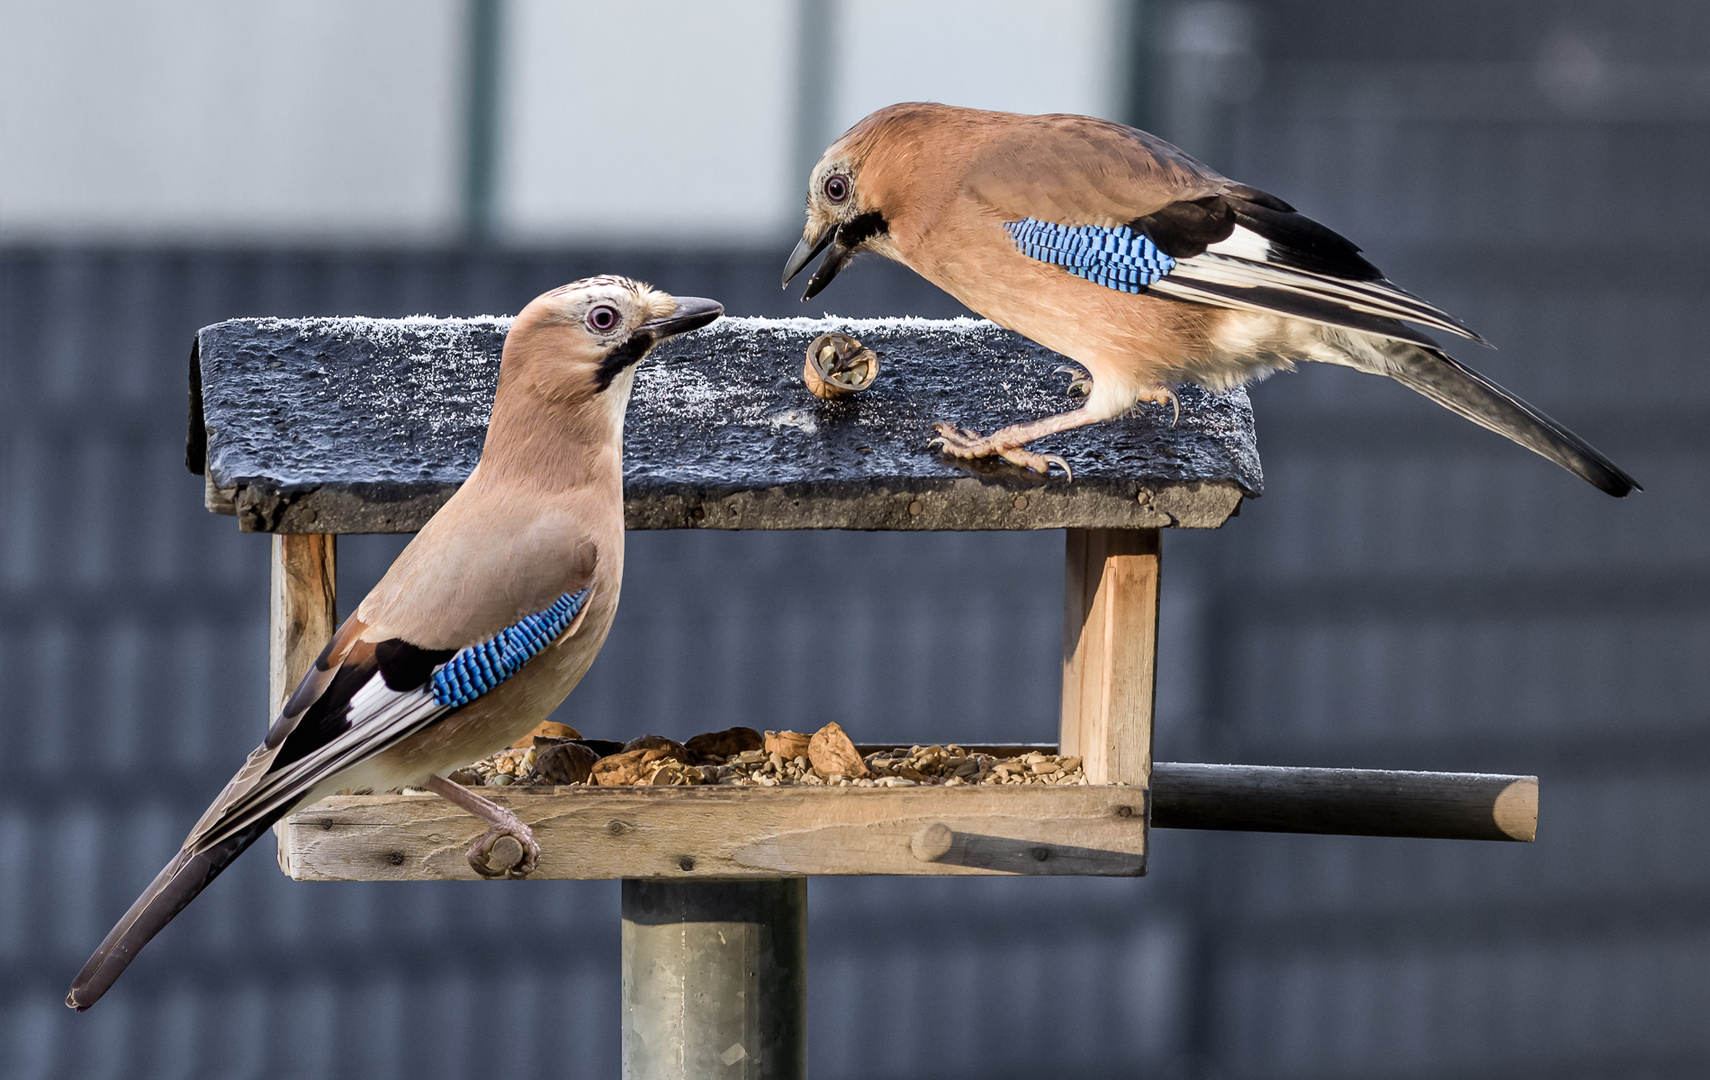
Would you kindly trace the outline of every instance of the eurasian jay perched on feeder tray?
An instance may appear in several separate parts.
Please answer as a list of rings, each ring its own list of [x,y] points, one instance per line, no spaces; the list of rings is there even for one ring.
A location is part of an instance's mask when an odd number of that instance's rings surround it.
[[[1395,287],[1347,240],[1270,194],[1225,178],[1166,142],[1137,129],[1090,117],[1001,113],[907,102],[873,112],[827,149],[810,176],[806,229],[784,268],[785,285],[822,250],[826,252],[802,299],[817,295],[857,251],[870,250],[903,263],[978,313],[1082,364],[1087,372],[1070,386],[1087,391],[1083,407],[983,436],[941,422],[935,442],[949,456],[969,459],[992,455],[1040,472],[1069,467],[1062,457],[1024,449],[1031,440],[1119,416],[1141,401],[1180,407],[1171,388],[1186,381],[1221,390],[1310,359],[1385,375],[1568,469],[1613,496],[1625,496],[1639,484],[1578,436],[1450,356],[1408,322],[1483,343],[1483,339],[1443,311]]]
[[[709,324],[723,313],[713,300],[673,297],[639,282],[608,276],[581,280],[537,297],[515,318],[506,337],[491,418],[479,464],[459,490],[427,523],[335,635],[287,702],[266,736],[189,834],[180,851],[124,915],[79,973],[65,1002],[81,1012],[99,1000],[143,946],[253,842],[290,811],[338,791],[426,787],[492,824],[467,852],[471,865],[486,876],[524,876],[535,868],[540,851],[530,829],[511,812],[444,778],[449,771],[507,746],[530,731],[562,701],[587,671],[607,636],[617,607],[624,556],[622,433],[636,365],[657,342]],[[486,856],[507,835],[522,847],[523,860],[508,870],[492,870]]]

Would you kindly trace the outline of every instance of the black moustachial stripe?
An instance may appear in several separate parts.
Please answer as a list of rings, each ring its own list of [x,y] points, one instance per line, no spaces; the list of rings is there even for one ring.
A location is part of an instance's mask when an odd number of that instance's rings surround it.
[[[596,382],[598,391],[604,391],[622,371],[639,361],[656,342],[656,336],[650,331],[638,331],[613,349],[601,363],[597,371]]]
[[[839,227],[837,234],[838,243],[847,248],[853,249],[874,237],[888,233],[888,220],[879,212],[875,210],[865,212],[853,218]]]

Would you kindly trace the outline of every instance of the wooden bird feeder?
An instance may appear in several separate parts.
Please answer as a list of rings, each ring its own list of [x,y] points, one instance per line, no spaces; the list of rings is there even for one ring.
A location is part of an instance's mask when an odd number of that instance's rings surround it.
[[[1150,826],[1530,841],[1536,833],[1535,777],[1152,762],[1162,528],[1219,528],[1262,484],[1248,397],[1184,387],[1178,426],[1150,411],[1042,443],[1074,462],[1073,483],[996,464],[957,465],[927,450],[931,422],[947,418],[984,431],[1066,406],[1056,354],[982,321],[729,319],[663,346],[639,370],[625,433],[626,525],[632,529],[1066,530],[1060,749],[1083,758],[1088,786],[720,787],[484,789],[532,826],[544,852],[532,879],[624,878],[624,1074],[638,1077],[805,1076],[805,877],[815,874],[1142,875]],[[206,506],[273,538],[269,700],[279,705],[336,627],[336,534],[416,531],[476,464],[496,382],[506,320],[232,320],[201,330],[192,355],[189,466],[206,477]],[[332,796],[278,825],[280,867],[296,880],[479,880],[461,852],[487,825],[434,795]],[[886,358],[883,377],[856,397],[818,401],[798,378],[807,344],[830,330],[851,334]]]

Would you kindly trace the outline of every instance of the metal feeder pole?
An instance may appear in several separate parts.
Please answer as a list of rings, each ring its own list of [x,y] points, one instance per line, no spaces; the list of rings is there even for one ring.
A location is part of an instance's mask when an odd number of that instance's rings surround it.
[[[791,879],[672,881],[625,879],[622,884],[623,1077],[628,1080],[801,1080],[806,1077],[806,878]]]

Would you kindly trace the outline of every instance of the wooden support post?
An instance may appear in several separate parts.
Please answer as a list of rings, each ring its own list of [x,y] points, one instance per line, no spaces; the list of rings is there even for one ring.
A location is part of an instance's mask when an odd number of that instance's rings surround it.
[[[269,659],[270,723],[336,630],[336,536],[329,534],[273,534],[272,538]]]
[[[1062,754],[1081,756],[1090,783],[1147,786],[1150,774],[1155,686],[1160,570],[1160,535],[1157,529],[1068,529],[1067,536],[1063,670],[1060,741]]]
[[[336,630],[336,536],[331,534],[272,534],[271,543],[269,662],[269,725]],[[282,870],[291,873],[284,821],[274,826],[278,844],[278,858]]]
[[[750,881],[683,881],[627,879],[622,884],[622,1076],[628,1080],[802,1080],[806,1075],[806,878]]]

